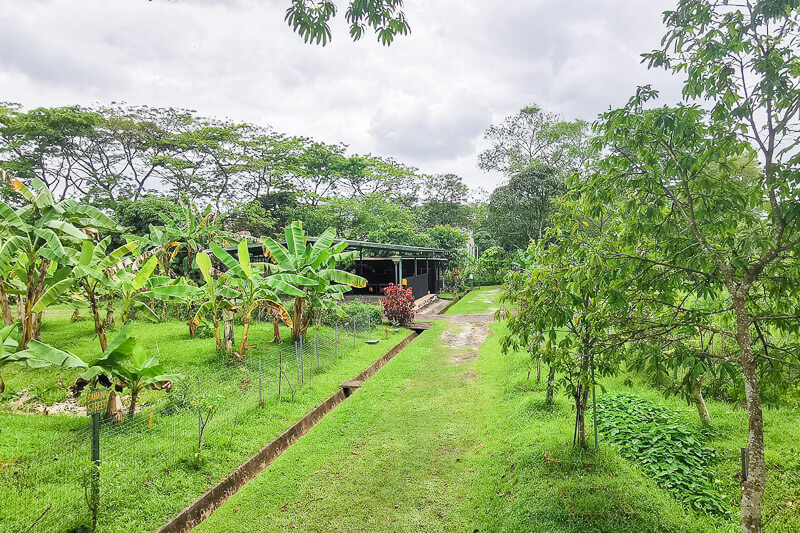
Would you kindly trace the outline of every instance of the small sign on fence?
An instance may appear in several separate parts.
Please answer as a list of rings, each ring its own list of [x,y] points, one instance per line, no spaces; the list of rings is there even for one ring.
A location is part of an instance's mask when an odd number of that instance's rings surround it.
[[[99,388],[88,392],[86,405],[87,409],[87,416],[91,416],[95,414],[102,414],[106,409],[107,402],[110,392],[109,388]]]

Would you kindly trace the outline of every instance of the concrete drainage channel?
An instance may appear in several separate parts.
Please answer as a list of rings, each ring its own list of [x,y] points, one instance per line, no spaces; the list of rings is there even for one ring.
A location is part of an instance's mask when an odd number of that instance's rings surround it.
[[[327,414],[347,398],[383,366],[407,346],[413,339],[430,326],[420,324],[418,328],[412,325],[412,333],[410,334],[353,379],[342,383],[339,390],[279,436],[261,449],[253,457],[208,491],[158,531],[162,533],[188,532],[198,525],[248,482],[255,477],[321,420]]]

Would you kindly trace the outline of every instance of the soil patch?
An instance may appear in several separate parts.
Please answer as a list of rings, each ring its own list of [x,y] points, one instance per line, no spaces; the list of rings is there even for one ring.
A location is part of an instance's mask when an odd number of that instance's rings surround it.
[[[79,404],[78,399],[74,398],[68,398],[64,401],[46,405],[35,400],[26,388],[18,392],[18,398],[10,402],[11,412],[18,412],[35,413],[47,415],[56,415],[60,414],[77,415],[81,416],[85,415],[86,407]]]
[[[479,375],[473,371],[468,371],[462,376],[462,380],[465,381],[475,381]]]
[[[484,343],[489,334],[488,324],[492,321],[492,316],[482,315],[456,315],[439,317],[442,319],[458,325],[458,329],[454,331],[450,329],[443,332],[439,338],[445,347],[458,349],[451,356],[451,362],[458,365],[470,361],[478,356],[479,347]]]

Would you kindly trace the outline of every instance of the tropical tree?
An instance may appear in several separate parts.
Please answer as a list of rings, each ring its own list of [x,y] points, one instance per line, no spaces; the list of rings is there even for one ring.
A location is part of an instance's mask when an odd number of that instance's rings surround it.
[[[164,367],[155,356],[148,356],[141,344],[135,344],[130,357],[126,362],[117,362],[113,367],[113,372],[130,391],[131,395],[128,416],[134,417],[139,394],[147,389],[162,390],[170,390],[174,382],[181,380],[186,376],[179,374],[166,374]]]
[[[18,354],[28,359],[29,364],[39,366],[51,365],[66,368],[83,369],[76,384],[79,391],[87,385],[93,390],[101,380],[106,381],[109,375],[121,381],[131,389],[132,399],[130,411],[131,416],[135,411],[136,399],[144,388],[169,388],[171,383],[182,378],[184,376],[164,374],[163,368],[154,357],[148,358],[144,350],[138,343],[136,338],[130,335],[131,324],[126,324],[100,354],[87,357],[81,357],[67,351],[33,340],[27,349]],[[110,411],[113,405],[110,398],[109,409]],[[109,411],[109,417],[117,414]]]
[[[157,256],[151,256],[137,271],[133,271],[133,263],[114,269],[109,273],[107,286],[109,298],[118,298],[120,303],[121,322],[124,326],[130,318],[131,310],[136,309],[143,312],[146,317],[152,320],[158,320],[157,316],[149,305],[147,293],[152,286],[149,282],[155,278],[151,277],[157,265]]]
[[[302,297],[306,294],[294,285],[315,284],[315,280],[293,273],[280,273],[264,276],[264,264],[251,266],[247,240],[243,239],[238,246],[238,255],[236,259],[216,243],[211,243],[211,249],[214,254],[228,269],[225,273],[225,286],[236,291],[236,300],[240,308],[242,320],[243,331],[238,353],[240,357],[245,357],[250,326],[253,310],[262,307],[267,307],[277,312],[288,326],[292,328],[292,322],[287,312],[281,303],[278,294],[282,293],[296,298]]]
[[[116,289],[122,288],[122,284],[113,280],[112,270],[123,268],[121,264],[126,257],[132,265],[131,254],[137,249],[138,243],[133,241],[108,252],[111,237],[107,237],[95,245],[89,240],[84,240],[81,244],[80,254],[73,261],[72,279],[79,288],[89,305],[94,321],[95,331],[98,337],[102,350],[105,351],[108,345],[105,330],[108,325],[106,321],[101,318],[100,311],[100,304],[103,297],[110,298]],[[142,275],[143,283],[149,275]],[[151,263],[150,274],[155,265]]]
[[[55,201],[51,192],[38,179],[33,181],[33,190],[3,171],[3,179],[8,181],[12,190],[19,194],[27,203],[14,211],[6,202],[0,202],[0,233],[4,238],[0,254],[0,268],[6,269],[13,264],[20,264],[14,273],[23,286],[21,322],[22,326],[21,348],[25,348],[30,340],[39,336],[40,313],[69,290],[74,281],[69,267],[76,252],[84,242],[91,242],[89,234],[96,234],[99,229],[112,230],[117,226],[110,218],[94,207],[77,203],[73,200]]]
[[[305,334],[314,314],[319,317],[325,308],[338,309],[333,302],[343,298],[343,293],[348,291],[351,287],[363,287],[367,284],[365,279],[349,272],[337,269],[336,266],[352,261],[356,256],[354,252],[344,252],[348,242],[344,241],[334,244],[336,232],[333,228],[329,228],[311,244],[308,239],[301,222],[296,221],[285,228],[286,247],[269,237],[262,237],[261,241],[274,263],[267,264],[267,270],[282,275],[296,275],[303,279],[296,284],[303,287],[303,294],[295,295],[292,319],[292,337],[296,340]]]
[[[403,0],[351,0],[346,11],[345,18],[350,27],[349,31],[351,38],[355,41],[360,39],[368,28],[374,29],[379,41],[384,45],[389,45],[397,34],[405,35],[411,31],[402,9]],[[305,41],[325,45],[332,38],[328,22],[336,15],[337,9],[336,4],[330,0],[319,2],[308,0],[293,0],[286,12],[285,20]]]
[[[531,256],[523,277],[507,285],[504,299],[518,307],[518,313],[508,316],[508,332],[502,340],[503,351],[523,349],[531,351],[550,364],[550,376],[558,374],[565,389],[573,398],[576,408],[574,444],[586,449],[585,417],[590,392],[595,385],[596,376],[612,375],[617,371],[620,359],[619,351],[628,339],[617,335],[617,323],[626,320],[628,305],[623,294],[625,279],[624,263],[606,261],[602,256],[603,243],[613,249],[610,227],[613,221],[609,216],[587,217],[575,197],[559,203],[559,211],[548,239],[531,245]]]

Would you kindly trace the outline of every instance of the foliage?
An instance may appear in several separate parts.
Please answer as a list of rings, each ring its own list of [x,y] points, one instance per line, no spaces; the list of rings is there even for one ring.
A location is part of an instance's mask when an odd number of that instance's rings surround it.
[[[312,243],[307,242],[307,236],[300,221],[296,221],[285,228],[286,247],[269,237],[262,237],[261,241],[273,262],[266,265],[267,271],[278,273],[270,277],[279,280],[286,276],[290,283],[294,280],[303,287],[303,294],[293,294],[294,300],[292,323],[292,335],[295,340],[304,335],[314,314],[319,318],[324,309],[335,309],[335,302],[342,299],[344,293],[350,290],[350,286],[363,287],[367,284],[365,279],[349,272],[337,269],[338,265],[351,261],[355,256],[355,252],[344,252],[348,242],[342,241],[335,244],[336,232],[333,228],[329,228]]]
[[[466,254],[465,247],[469,237],[461,230],[455,227],[448,225],[440,225],[429,229],[428,234],[432,242],[434,247],[445,249],[444,257],[448,259],[450,265],[459,265],[466,261],[468,256]]]
[[[601,395],[597,403],[598,430],[608,439],[619,446],[620,454],[642,465],[645,471],[660,485],[674,493],[676,497],[688,503],[693,509],[725,517],[730,514],[722,495],[714,486],[713,477],[709,472],[709,466],[715,461],[715,451],[702,445],[702,436],[686,426],[673,413],[633,394]]]
[[[555,167],[536,163],[510,176],[505,184],[497,188],[491,195],[488,206],[487,226],[494,233],[499,244],[507,250],[525,249],[531,241],[542,239],[550,223],[550,219],[553,213],[552,200],[565,192],[564,179],[557,174]]]
[[[173,198],[150,194],[134,200],[125,198],[115,202],[113,206],[114,216],[119,225],[125,228],[128,233],[135,235],[144,235],[148,233],[150,225],[163,225],[163,215],[172,218],[180,217],[180,207]]]
[[[443,286],[444,292],[458,294],[468,290],[468,284],[467,279],[463,274],[463,270],[457,267],[455,268],[450,268],[445,271],[443,275]]]
[[[0,202],[0,234],[4,237],[0,253],[0,272],[8,272],[13,268],[14,274],[21,286],[20,296],[23,300],[22,332],[21,347],[26,348],[30,339],[39,336],[39,313],[54,303],[69,290],[74,280],[70,267],[57,265],[68,265],[84,243],[90,242],[89,232],[97,233],[98,229],[117,229],[114,221],[94,207],[80,204],[73,200],[56,201],[51,191],[38,178],[32,181],[32,190],[3,170],[2,177],[16,194],[25,199],[25,205],[15,210],[4,202]]]
[[[496,170],[510,177],[533,166],[542,165],[557,168],[562,178],[571,172],[582,168],[590,158],[591,149],[588,143],[588,124],[580,119],[573,122],[562,121],[558,115],[546,112],[536,105],[530,105],[514,115],[505,118],[501,124],[491,126],[484,135],[485,140],[491,142],[491,147],[480,154],[480,167],[485,171]]]
[[[392,324],[406,326],[412,323],[416,312],[414,303],[415,299],[411,288],[406,289],[401,286],[390,283],[389,286],[383,289],[385,297],[381,299],[385,316]]]
[[[478,259],[476,267],[477,273],[477,277],[481,284],[501,284],[504,280],[510,268],[510,261],[505,251],[499,247],[493,247],[483,251]]]
[[[351,301],[338,304],[336,309],[325,309],[322,314],[321,323],[328,326],[332,326],[336,325],[345,327],[352,324],[354,319],[359,323],[363,324],[368,322],[374,325],[379,325],[382,321],[382,311],[380,307],[362,302],[361,300],[356,299]]]
[[[411,31],[402,9],[403,0],[351,0],[345,14],[346,21],[349,25],[349,34],[354,41],[359,40],[368,28],[373,29],[382,45],[389,45],[397,34],[406,35]],[[331,31],[328,23],[336,14],[337,8],[335,3],[330,0],[315,1],[309,0],[293,0],[286,12],[285,21],[307,42],[326,45],[331,39]]]

